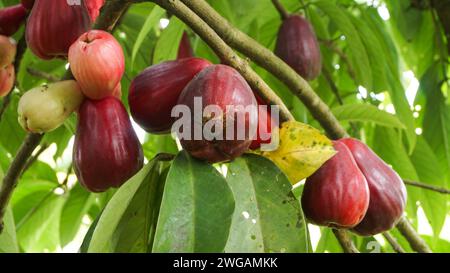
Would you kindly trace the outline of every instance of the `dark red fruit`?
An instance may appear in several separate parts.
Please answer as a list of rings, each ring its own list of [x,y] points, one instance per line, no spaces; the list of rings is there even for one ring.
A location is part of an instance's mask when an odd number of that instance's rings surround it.
[[[27,10],[31,10],[33,7],[35,0],[21,0],[21,3],[23,7]]]
[[[137,123],[149,133],[164,133],[169,132],[175,119],[171,117],[172,108],[176,105],[179,97],[181,93],[188,83],[201,71],[206,67],[212,64],[206,60],[197,58],[187,58],[181,60],[165,62],[157,65],[152,66],[146,69],[131,82],[129,93],[129,103],[132,116]]]
[[[368,211],[360,224],[353,228],[353,231],[360,235],[369,236],[384,232],[393,228],[401,217],[405,208],[407,197],[406,189],[403,182],[397,173],[391,168],[381,159],[365,144],[355,139],[347,138],[338,141],[348,146],[359,168],[364,175],[368,183],[370,194],[370,201]]]
[[[20,27],[25,21],[27,12],[25,8],[20,4],[0,9],[0,35],[11,36],[15,34]]]
[[[178,59],[189,58],[194,57],[194,53],[188,36],[186,32],[184,32],[182,38],[180,42],[177,58]]]
[[[363,174],[359,169],[349,149],[342,142],[334,142],[334,147],[338,153],[328,161],[316,172],[306,180],[301,200],[303,210],[307,219],[313,223],[319,225],[342,228],[350,228],[355,226],[360,223],[366,213],[369,203],[369,191],[368,184]]]
[[[272,129],[272,122],[275,126],[277,124],[275,120],[272,120],[271,114],[271,110],[270,105],[267,105],[262,99],[255,95],[258,103],[258,119],[257,134],[255,140],[253,140],[250,146],[250,149],[255,150],[260,148],[262,144],[267,144],[271,142],[271,137],[267,138],[266,136],[271,135]],[[259,107],[261,106],[266,106],[266,109]]]
[[[299,74],[307,80],[313,80],[320,74],[322,65],[320,49],[314,29],[308,21],[302,17],[297,15],[292,15],[283,22],[279,30],[275,53]]]
[[[26,33],[26,39],[29,47],[35,55],[43,59],[51,59],[57,57],[67,57],[69,48],[74,41],[83,33],[90,29],[91,25],[91,20],[84,1],[81,1],[81,5],[69,5],[71,1],[59,0],[36,0],[33,8],[27,22]]]
[[[108,97],[102,100],[94,100],[86,99],[82,104],[79,110],[78,121],[73,155],[74,169],[80,183],[89,190],[95,192],[101,192],[106,190],[111,187],[119,187],[140,170],[143,164],[143,154],[141,146],[124,107],[120,101],[114,97]]]
[[[195,77],[186,87],[181,94],[177,104],[182,105],[186,105],[190,110],[190,128],[183,127],[183,132],[186,130],[190,131],[191,135],[190,139],[181,139],[181,144],[185,150],[189,152],[193,157],[213,163],[225,161],[229,161],[241,155],[248,150],[254,136],[251,133],[251,128],[256,128],[257,124],[257,102],[250,87],[243,77],[233,68],[223,65],[213,65],[206,68]],[[196,127],[204,128],[205,124],[213,120],[217,120],[222,127],[216,130],[221,130],[223,139],[214,138],[209,141],[202,132],[196,132],[201,134],[200,139],[195,139],[194,131],[196,131]],[[222,111],[221,116],[213,114],[204,114],[205,107],[215,105]],[[237,107],[235,106],[245,107],[250,106],[251,109],[246,113],[243,111],[227,111],[227,107]],[[194,98],[201,98],[202,109],[196,109],[194,102]],[[199,126],[194,125],[198,119],[194,117],[196,114],[201,116]],[[242,136],[238,138],[237,132],[239,127],[242,128]],[[234,134],[231,134],[231,129],[230,125],[234,127]],[[232,136],[227,138],[228,133]]]

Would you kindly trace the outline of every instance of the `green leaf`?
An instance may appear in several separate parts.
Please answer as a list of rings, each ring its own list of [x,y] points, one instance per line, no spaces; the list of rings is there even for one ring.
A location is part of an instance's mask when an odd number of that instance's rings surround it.
[[[120,239],[121,229],[128,220],[130,222],[137,204],[146,209],[149,204],[148,200],[142,200],[141,194],[147,194],[147,190],[151,187],[155,179],[158,175],[158,170],[159,164],[157,160],[154,160],[148,164],[139,172],[122,186],[114,195],[108,203],[101,215],[94,231],[87,251],[92,253],[105,252],[114,252],[117,245],[117,240]],[[144,235],[149,232],[144,230],[136,231],[135,229],[135,234],[124,234],[124,236],[129,236]],[[132,210],[128,210],[131,206]],[[145,229],[145,225],[141,228]]]
[[[132,62],[132,68],[134,65],[136,56],[146,37],[149,33],[157,24],[161,18],[165,13],[165,10],[158,6],[154,6],[151,12],[148,16],[141,29],[133,46],[132,54],[131,58],[132,58],[131,64]]]
[[[176,59],[179,46],[183,33],[185,26],[182,21],[177,18],[178,17],[173,16],[170,21],[168,26],[162,33],[156,45],[153,57],[153,63],[157,64],[163,61],[172,60]]]
[[[17,235],[20,246],[26,252],[54,252],[60,244],[59,235],[59,225],[62,208],[66,200],[64,196],[55,195],[53,192],[51,192],[39,202],[34,203],[35,205],[28,215],[26,219],[22,221],[20,226],[17,226]]]
[[[334,26],[340,30],[345,36],[349,48],[351,52],[350,58],[356,73],[356,76],[359,83],[369,90],[372,90],[372,73],[369,58],[360,36],[358,32],[352,23],[350,14],[345,10],[329,1],[321,1],[313,3],[326,14],[334,24]]]
[[[418,141],[416,148],[411,156],[411,160],[414,165],[418,175],[420,182],[440,187],[446,187],[447,185],[444,172],[440,167],[439,161],[426,141],[421,136]],[[422,195],[420,201],[422,207],[433,230],[435,237],[438,238],[447,216],[448,208],[448,200],[447,195],[443,195],[438,193],[423,189],[422,190]]]
[[[70,191],[69,196],[64,206],[61,217],[60,227],[60,231],[61,245],[64,246],[72,241],[79,229],[82,222],[83,217],[85,216],[95,200],[95,195],[87,191],[78,184]]]
[[[3,221],[4,221],[4,228],[1,234],[0,235],[0,253],[18,253],[19,251],[17,242],[16,235],[14,220],[12,212],[9,206],[6,210]]]
[[[193,158],[182,150],[173,162],[166,181],[152,252],[223,252],[228,236],[235,204],[232,193],[224,178],[214,167]]]
[[[381,110],[374,106],[369,104],[348,104],[346,105],[339,106],[332,109],[333,114],[341,121],[351,121],[372,122],[379,125],[388,127],[405,129],[405,127],[396,116]]]
[[[306,226],[300,204],[291,191],[291,185],[288,179],[269,159],[256,155],[247,155],[234,161],[228,166],[227,180],[234,194],[236,205],[229,237],[225,250],[227,252],[289,252],[307,252],[309,243],[306,232]]]

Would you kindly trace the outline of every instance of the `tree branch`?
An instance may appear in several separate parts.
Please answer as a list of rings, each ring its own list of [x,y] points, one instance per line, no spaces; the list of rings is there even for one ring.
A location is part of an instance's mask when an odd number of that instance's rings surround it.
[[[398,253],[406,253],[404,249],[402,247],[392,235],[388,232],[384,232],[383,235],[386,240],[387,240],[394,250],[395,251]]]
[[[406,185],[422,188],[428,190],[434,191],[443,194],[450,194],[450,190],[442,187],[439,187],[423,183],[414,181],[407,180],[403,180]]]
[[[254,91],[258,93],[263,99],[272,105],[278,105],[280,108],[280,115],[283,120],[293,120],[294,118],[284,103],[268,85],[260,77],[249,65],[246,61],[239,57],[217,34],[214,30],[179,0],[174,1],[162,0],[152,0],[157,4],[166,9],[182,20],[202,38],[215,52],[221,60],[233,67],[243,76],[250,85]]]
[[[406,218],[407,217],[402,217],[396,227],[400,232],[408,241],[413,250],[417,252],[424,253],[429,253],[433,252],[431,250],[424,240],[418,235],[416,231],[410,223]]]
[[[280,0],[272,0],[272,2],[275,7],[279,13],[282,20],[283,20],[287,19],[290,15],[284,7],[279,1]]]
[[[228,44],[249,57],[258,64],[274,75],[290,88],[294,94],[299,98],[308,109],[312,115],[322,126],[331,138],[337,139],[347,135],[345,130],[327,106],[314,91],[309,84],[288,65],[276,56],[273,52],[261,45],[246,34],[233,26],[224,18],[213,9],[208,3],[203,0],[181,0],[202,19]]]

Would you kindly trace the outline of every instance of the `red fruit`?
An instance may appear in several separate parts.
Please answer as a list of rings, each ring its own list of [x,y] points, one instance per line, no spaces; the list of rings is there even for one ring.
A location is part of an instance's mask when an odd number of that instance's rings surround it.
[[[306,180],[301,200],[303,210],[307,219],[313,223],[319,225],[342,228],[350,228],[356,226],[363,218],[367,210],[369,203],[369,190],[367,182],[363,174],[359,169],[349,149],[343,144],[339,142],[334,142],[334,146],[338,153],[328,161],[316,172]]]
[[[321,73],[321,57],[320,48],[313,28],[307,20],[300,16],[296,15],[292,15],[283,22],[279,30],[275,53],[299,74],[307,80],[313,80]]]
[[[105,0],[85,0],[86,5],[92,22],[95,22],[100,13],[100,9],[101,9],[105,2]]]
[[[2,68],[9,65],[13,63],[15,58],[16,52],[16,42],[11,38],[4,36],[0,35],[0,68]]]
[[[146,69],[131,82],[129,93],[129,100],[130,110],[134,120],[145,130],[150,133],[164,133],[169,132],[175,119],[171,117],[172,108],[176,105],[179,97],[181,93],[188,83],[201,71],[206,67],[212,64],[206,60],[197,58],[188,58],[180,60],[166,62],[152,66]]]
[[[80,5],[69,4],[73,1],[57,0],[36,0],[27,22],[26,33],[26,39],[29,47],[35,55],[43,59],[51,59],[57,57],[66,57],[70,46],[80,35],[90,29],[91,25],[91,21],[86,7],[83,0]]]
[[[0,97],[3,97],[7,95],[12,89],[14,85],[15,77],[15,75],[14,66],[11,64],[5,67],[1,68],[0,69]]]
[[[178,104],[187,106],[191,112],[189,118],[190,124],[186,124],[182,129],[184,134],[187,129],[188,140],[179,135],[182,147],[194,157],[213,163],[232,160],[247,151],[252,141],[253,137],[251,128],[256,128],[257,124],[257,102],[250,87],[245,80],[237,71],[230,67],[223,65],[213,65],[206,68],[201,72],[188,84],[179,97]],[[203,127],[213,121],[218,121],[219,125],[215,126],[216,130],[220,132],[222,139],[209,137],[202,132]],[[204,113],[205,108],[214,105],[222,112],[217,115]],[[247,114],[243,109],[236,111],[227,111],[227,107],[234,107],[238,106],[243,107],[251,106]],[[195,98],[201,99],[202,107],[195,107]],[[241,128],[242,134],[238,137],[239,128]],[[228,131],[234,128],[234,134]],[[231,138],[226,136],[230,134]]]
[[[133,129],[127,113],[122,103],[116,97],[108,97],[104,99],[95,101],[87,99],[83,102],[79,110],[78,123],[74,147],[74,169],[80,183],[89,190],[95,192],[101,192],[106,190],[111,187],[119,187],[141,169],[143,162],[143,154],[142,149],[135,132]]]
[[[353,231],[360,235],[367,236],[378,234],[393,228],[401,217],[405,208],[407,197],[406,189],[402,180],[396,172],[391,168],[381,159],[365,144],[355,139],[348,138],[339,140],[339,142],[347,146],[352,153],[355,160],[359,168],[364,175],[368,183],[370,194],[370,201],[368,211],[360,224],[353,228]]]
[[[33,7],[35,0],[21,0],[21,3],[23,7],[27,10],[31,10]]]
[[[13,36],[24,22],[27,13],[24,7],[20,4],[0,9],[0,35]]]
[[[188,36],[186,32],[184,32],[182,38],[180,42],[177,58],[178,59],[189,58],[194,57],[194,53]]]
[[[252,141],[251,146],[250,144],[250,149],[255,150],[260,148],[262,144],[267,144],[271,142],[271,136],[267,140],[267,135],[271,135],[272,129],[272,122],[276,125],[276,121],[272,119],[271,114],[271,110],[270,105],[266,105],[264,101],[255,94],[258,104],[258,122],[256,139]],[[261,106],[266,106],[266,109],[259,107]]]
[[[120,45],[114,37],[107,32],[99,30],[92,30],[81,35],[76,42],[73,43],[69,51],[69,61],[72,72],[82,89],[83,93],[89,98],[94,99],[101,99],[111,95],[123,76],[125,67],[125,63],[123,51]]]

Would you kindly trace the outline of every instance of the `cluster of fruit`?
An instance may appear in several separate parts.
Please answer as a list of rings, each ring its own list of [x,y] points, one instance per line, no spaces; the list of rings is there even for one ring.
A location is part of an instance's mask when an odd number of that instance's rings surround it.
[[[36,133],[48,132],[60,126],[74,110],[79,114],[73,155],[75,171],[81,184],[91,191],[98,192],[122,185],[143,166],[143,152],[126,110],[121,101],[121,79],[124,73],[125,63],[122,48],[112,35],[104,31],[90,30],[105,0],[86,0],[77,5],[69,5],[67,1],[37,0],[23,2],[19,5],[0,11],[0,23],[10,14],[8,24],[2,24],[1,34],[10,35],[16,31],[25,19],[28,10],[32,7],[26,28],[26,38],[29,47],[35,55],[43,59],[68,58],[75,80],[63,81],[35,88],[25,93],[20,100],[18,110],[20,124],[28,131]],[[220,64],[215,65],[206,60],[194,57],[188,35],[184,33],[181,40],[177,60],[164,62],[147,68],[134,78],[130,86],[128,99],[132,118],[146,131],[153,134],[169,133],[178,121],[173,115],[176,106],[185,106],[189,111],[190,127],[182,128],[188,137],[180,137],[181,146],[193,156],[211,163],[230,161],[251,149],[257,149],[271,140],[261,139],[261,134],[270,134],[273,122],[270,111],[258,109],[257,105],[266,105],[264,101],[256,95],[242,76],[233,68]],[[307,179],[302,197],[302,204],[306,216],[311,222],[321,225],[350,229],[361,235],[372,235],[392,228],[402,215],[406,201],[406,192],[403,182],[395,172],[364,144],[354,139],[343,139],[333,142],[338,153]],[[313,28],[307,20],[296,14],[285,19],[279,30],[275,53],[307,81],[319,77],[322,66],[319,44]],[[0,35],[0,96],[12,84],[2,78],[15,73],[11,68],[16,49],[11,39]],[[201,129],[212,121],[217,121],[220,128],[216,128],[225,138],[196,138],[196,121]],[[205,112],[210,105],[218,106],[221,114]],[[236,126],[244,128],[244,137],[238,137]],[[253,127],[258,128],[256,138],[250,132]],[[196,109],[196,98],[201,100],[200,109]],[[242,106],[229,111],[229,106]],[[244,119],[237,119],[240,114],[244,115]]]
[[[350,138],[334,141],[334,148],[338,153],[311,176],[307,178],[302,196],[302,207],[308,220],[318,225],[349,229],[358,234],[364,236],[374,235],[389,230],[394,227],[404,212],[406,201],[406,190],[403,182],[397,173],[391,168],[367,146],[358,140]],[[313,28],[307,20],[297,15],[293,15],[284,20],[280,28],[275,53],[306,80],[311,80],[317,77],[321,71],[321,57],[319,45]]]
[[[391,168],[368,147],[363,143],[353,138],[345,138],[334,142],[334,146],[337,152],[335,156],[324,164],[321,168],[306,180],[302,197],[302,207],[307,218],[313,223],[320,225],[341,228],[347,228],[360,235],[367,236],[374,235],[389,230],[394,227],[402,215],[405,208],[407,195],[404,183],[396,172]]]
[[[69,5],[69,1],[36,0],[29,16],[26,28],[27,44],[35,55],[43,59],[68,58],[74,80],[63,81],[38,87],[26,92],[19,101],[18,112],[19,122],[25,130],[35,133],[44,133],[56,129],[76,110],[78,115],[78,121],[73,154],[74,168],[80,183],[88,189],[95,192],[104,191],[111,187],[118,187],[136,173],[143,166],[143,152],[126,110],[121,101],[121,81],[125,68],[125,60],[121,46],[111,34],[98,30],[90,30],[105,0],[91,0],[81,1],[79,5]]]

